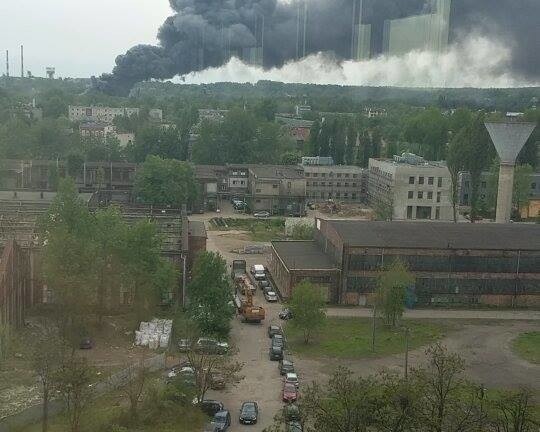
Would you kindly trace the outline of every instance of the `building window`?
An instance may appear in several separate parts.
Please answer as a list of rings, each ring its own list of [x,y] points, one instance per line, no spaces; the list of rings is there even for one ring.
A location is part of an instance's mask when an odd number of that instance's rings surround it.
[[[357,178],[359,176],[357,174],[353,174],[353,178]]]
[[[424,184],[424,177],[420,176],[422,177],[419,177],[419,184],[422,185]]]
[[[341,183],[339,182],[337,182],[336,185],[337,187],[341,187]]]
[[[434,177],[428,177],[428,185],[433,185],[434,183]]]
[[[328,199],[331,199],[332,198],[332,194],[330,191],[328,194]]]
[[[336,192],[336,198],[339,198],[337,199],[341,198],[341,193],[340,192]]]
[[[287,188],[290,189],[291,189],[291,182],[287,182]],[[275,185],[276,187],[277,189],[277,185]]]
[[[344,187],[349,187],[349,183],[347,181],[345,184],[344,182]]]
[[[322,182],[321,181],[320,186],[324,186],[322,187],[326,186],[326,182]]]
[[[418,199],[423,199],[423,191],[418,191]]]
[[[328,186],[331,187],[333,187],[333,182],[328,182]]]
[[[321,173],[321,177],[324,178],[326,177],[326,173]]]
[[[357,187],[357,183],[352,183],[352,187],[355,188]]]
[[[413,199],[414,197],[414,192],[412,191],[408,191],[408,199]]]
[[[309,172],[305,172],[305,177],[310,177],[310,173]]]
[[[357,194],[356,193],[352,193],[352,199],[355,200],[357,199]]]
[[[329,175],[330,178],[334,177],[334,173],[332,172],[330,172]]]
[[[437,192],[437,203],[440,203],[441,201],[441,192]]]
[[[433,198],[433,192],[431,191],[429,191],[427,195],[427,199],[430,200],[434,199]]]
[[[277,189],[278,187],[278,185],[276,184],[274,184],[272,185],[273,189]]]
[[[306,183],[306,186],[310,186],[310,182],[308,180]]]
[[[414,176],[410,176],[409,179],[409,184],[414,184],[415,182],[415,178]]]
[[[344,198],[348,198],[348,192],[344,192]]]
[[[318,173],[313,173],[313,177],[316,178],[314,177],[318,177]]]
[[[349,174],[347,173],[345,173],[344,176],[345,178],[349,178]]]
[[[438,220],[440,219],[440,207],[436,207],[435,219]]]
[[[256,189],[256,193],[261,193],[261,189]]]
[[[481,187],[482,189],[486,189],[487,185],[486,181],[482,181],[481,183]]]
[[[413,206],[407,206],[407,219],[412,219],[413,210]]]
[[[341,173],[337,173],[337,178],[341,178],[342,176],[342,174]]]
[[[313,182],[313,186],[316,187],[318,186],[318,182]]]
[[[261,203],[261,200],[257,199],[256,202],[257,203]]]
[[[442,187],[442,183],[443,181],[442,177],[438,177],[438,187]]]
[[[536,183],[532,183],[531,185],[531,189],[534,190],[536,189]]]

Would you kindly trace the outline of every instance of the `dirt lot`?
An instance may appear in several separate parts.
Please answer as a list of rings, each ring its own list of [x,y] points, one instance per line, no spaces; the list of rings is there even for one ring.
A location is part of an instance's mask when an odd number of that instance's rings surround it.
[[[521,332],[540,328],[540,312],[484,311],[423,311],[413,311],[411,318],[446,320],[453,329],[441,341],[452,350],[459,352],[467,362],[467,375],[488,387],[513,387],[526,384],[540,393],[540,366],[531,364],[519,358],[511,351],[511,341]],[[230,432],[247,430],[259,432],[272,423],[273,416],[283,406],[280,400],[281,380],[276,363],[268,360],[269,340],[265,333],[267,324],[280,322],[277,315],[282,306],[267,304],[259,291],[256,300],[267,307],[267,320],[261,325],[242,324],[237,318],[233,324],[232,339],[239,349],[238,359],[246,364],[243,371],[245,379],[236,387],[225,392],[209,393],[208,397],[220,399],[231,412],[234,420]],[[208,249],[221,252],[229,263],[234,259],[246,259],[249,265],[258,263],[266,264],[267,255],[237,255],[231,251],[252,243],[240,232],[230,233],[208,231]],[[302,383],[326,379],[338,362],[334,359],[309,360],[294,358]],[[384,367],[403,370],[403,355],[392,355],[385,357],[342,362],[348,367],[361,374],[375,373]],[[260,408],[260,420],[257,426],[239,426],[238,413],[241,403],[246,400],[257,400]],[[369,310],[338,308],[330,308],[329,313],[335,316],[360,316],[370,314]],[[409,363],[412,367],[421,364],[425,359],[423,348],[410,352]]]

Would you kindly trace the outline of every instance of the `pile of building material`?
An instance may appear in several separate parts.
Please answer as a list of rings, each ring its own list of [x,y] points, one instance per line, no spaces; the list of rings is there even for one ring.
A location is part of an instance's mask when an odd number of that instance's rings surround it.
[[[149,349],[156,350],[159,348],[166,349],[169,345],[172,329],[172,320],[164,319],[158,319],[154,318],[151,322],[141,322],[140,325],[139,330],[135,331],[135,345],[139,346],[148,347]]]
[[[322,203],[316,203],[315,208],[322,213],[340,217],[358,217],[369,220],[373,219],[373,211],[369,208],[364,205],[360,204],[350,204],[331,201],[327,201]]]

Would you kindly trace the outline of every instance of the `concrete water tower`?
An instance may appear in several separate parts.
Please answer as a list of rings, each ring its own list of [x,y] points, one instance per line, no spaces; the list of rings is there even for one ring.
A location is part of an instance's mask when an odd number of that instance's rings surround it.
[[[517,157],[519,153],[537,125],[534,123],[520,122],[507,119],[500,122],[486,122],[485,125],[493,142],[500,159],[500,165],[497,200],[496,219],[496,223],[508,223],[511,217],[514,176],[514,170]]]

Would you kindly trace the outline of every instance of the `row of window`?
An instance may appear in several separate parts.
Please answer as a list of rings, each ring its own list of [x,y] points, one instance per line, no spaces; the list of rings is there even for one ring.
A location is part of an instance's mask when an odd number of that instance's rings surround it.
[[[324,186],[332,187],[334,186],[333,182],[327,182],[329,183],[323,182],[312,182],[312,183],[308,181],[307,183],[306,181],[306,186],[311,186],[315,187],[319,186],[326,187]],[[343,187],[347,187],[351,186],[355,188],[359,185],[356,183],[351,183],[345,182],[344,184],[343,182]],[[342,187],[342,183],[338,181],[335,185],[337,187]]]
[[[432,200],[434,195],[432,191],[427,191],[427,193],[424,191],[418,191],[417,194],[417,199],[424,199],[425,195],[427,198],[427,200]],[[436,202],[439,203],[441,202],[441,192],[437,192],[436,197]],[[408,199],[414,199],[414,191],[408,191]]]
[[[358,178],[358,174],[352,174],[352,175],[348,173],[337,173],[335,174],[331,172],[332,173],[328,173],[328,177],[332,178],[333,177],[342,178],[342,177],[346,178],[350,178],[350,177],[354,178]],[[319,177],[319,173],[314,172],[314,173],[305,172],[305,177],[311,177],[315,178]],[[327,173],[320,173],[320,177],[323,178],[327,177]]]
[[[419,175],[417,184],[422,185],[426,184],[425,183],[426,178],[424,176],[420,176]],[[427,180],[427,184],[430,185],[434,185],[435,177],[428,177]],[[442,187],[443,178],[438,176],[437,181],[437,185],[438,187]],[[410,176],[409,179],[409,184],[415,184],[416,180],[416,176]]]
[[[323,199],[348,199],[355,200],[360,196],[356,193],[352,193],[350,194],[347,192],[342,193],[338,192],[333,193],[331,192],[325,193],[327,192],[315,192],[309,193],[310,192],[306,193],[306,198]]]

